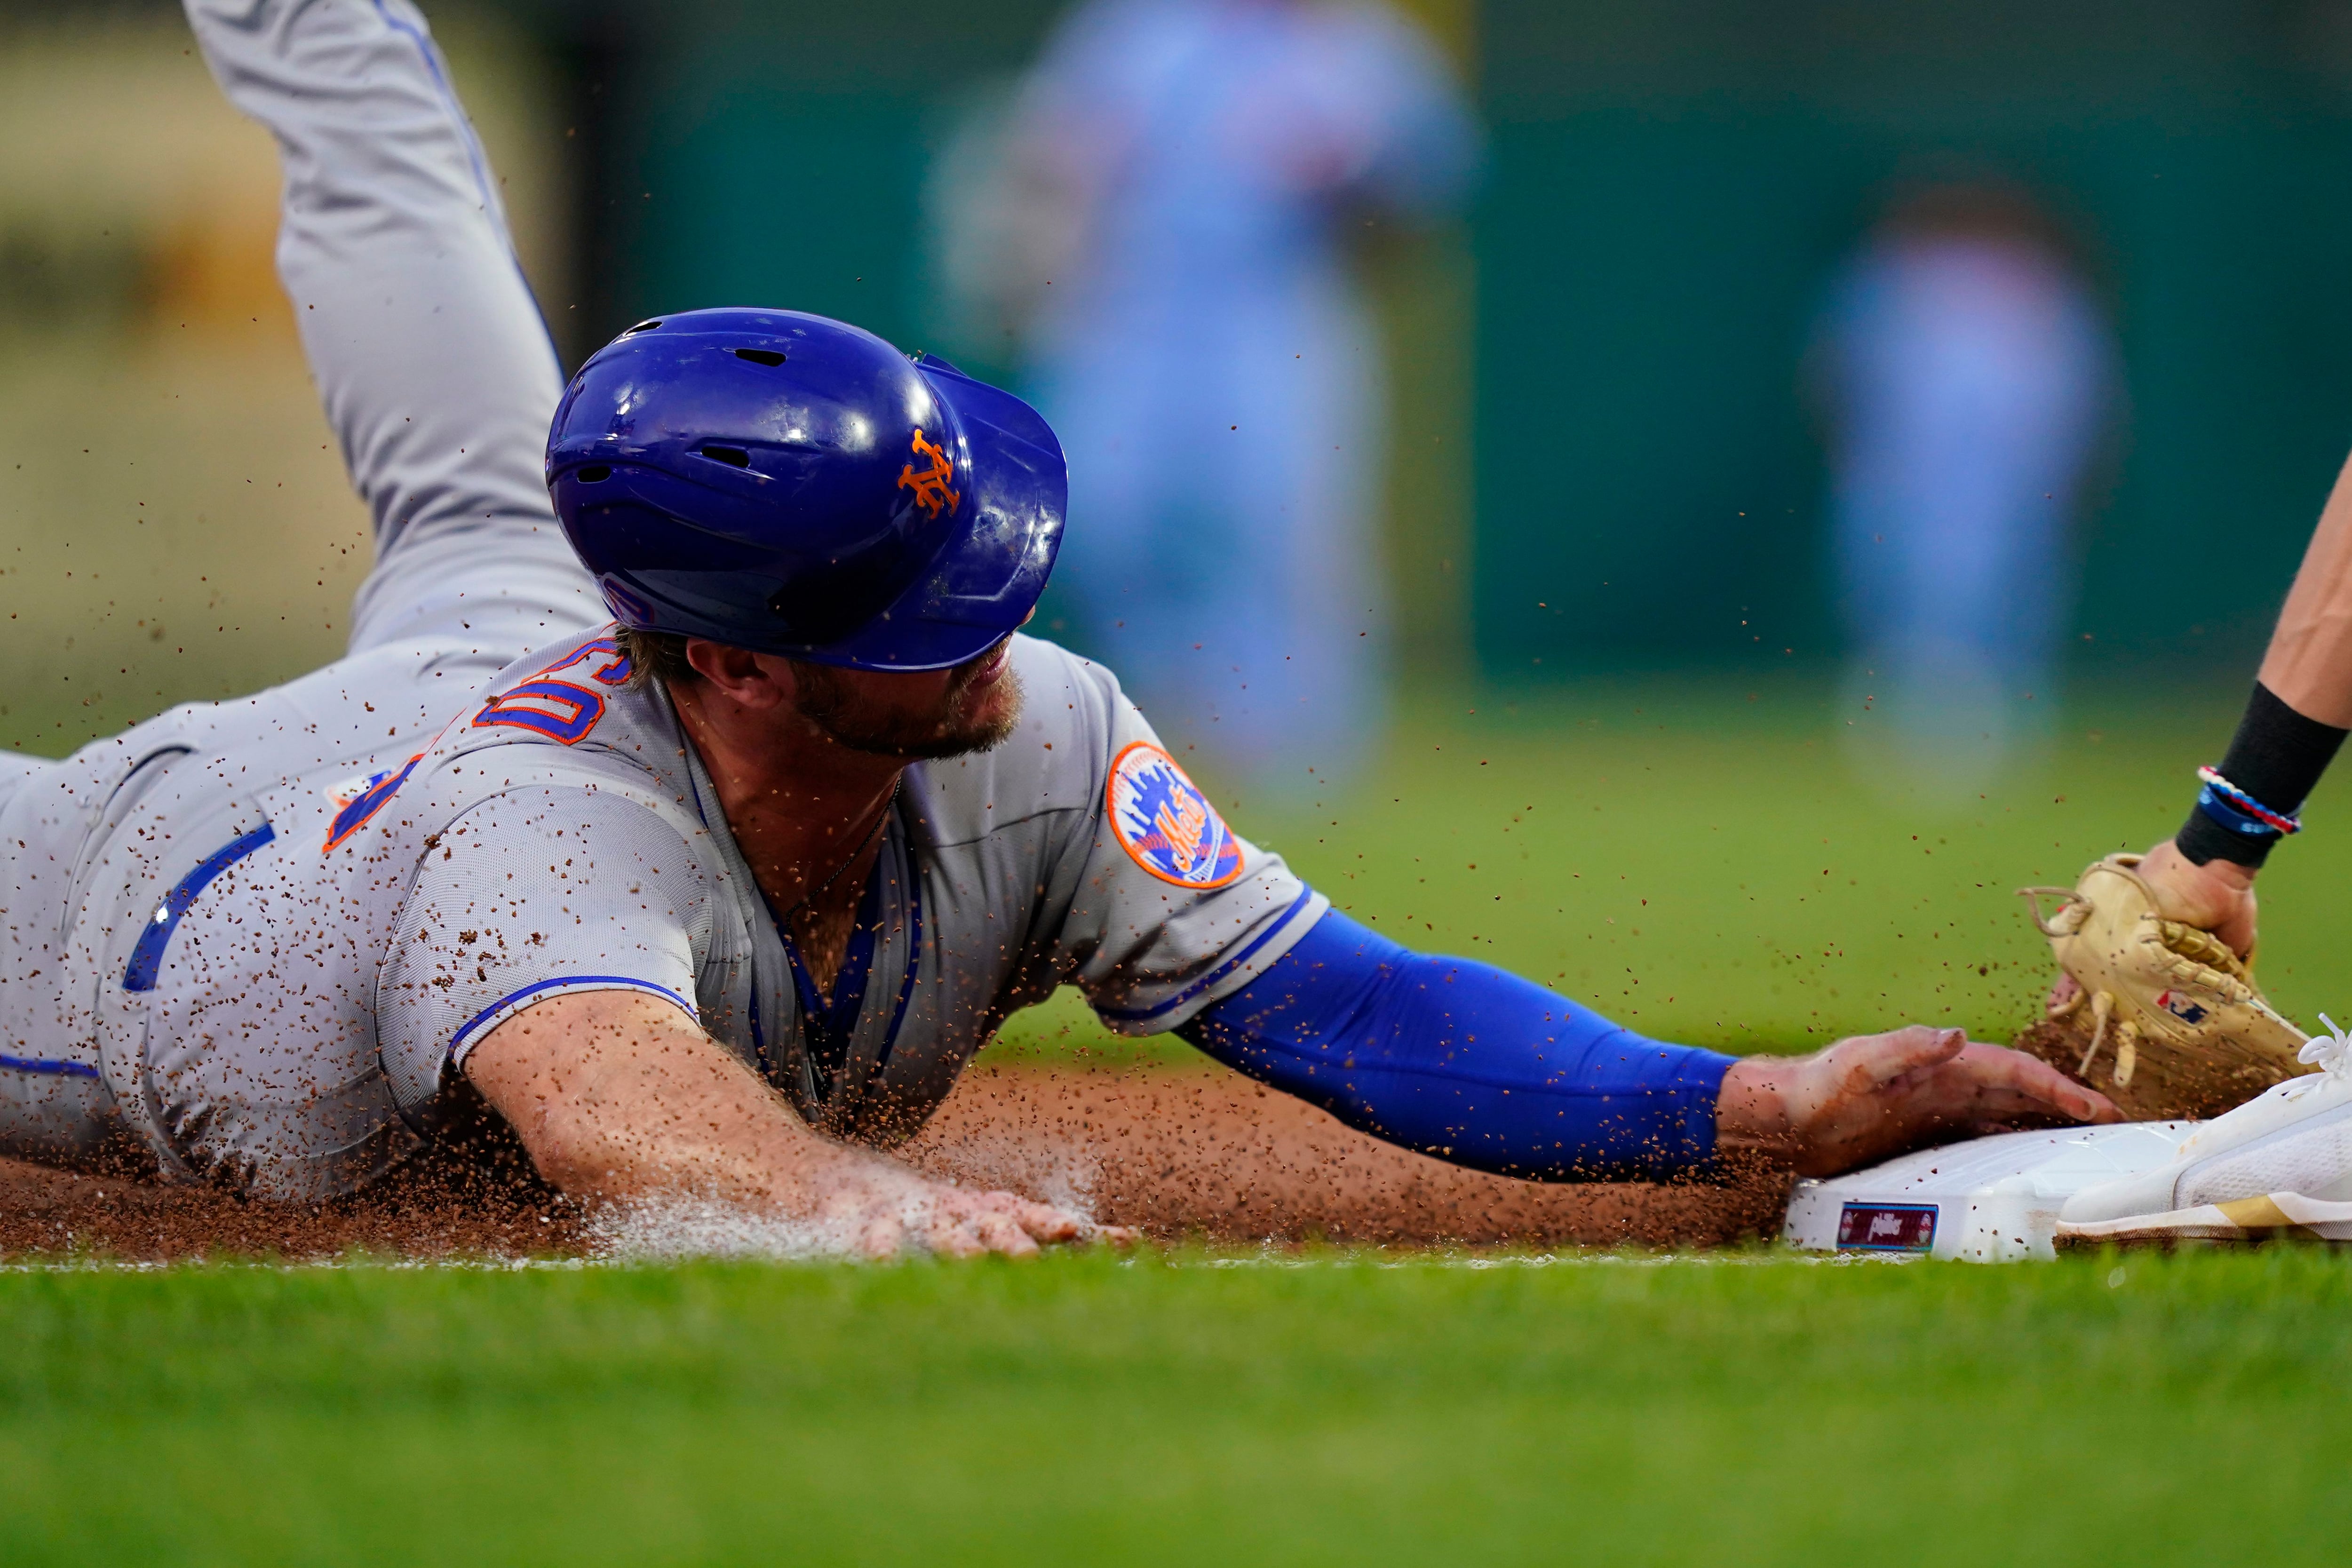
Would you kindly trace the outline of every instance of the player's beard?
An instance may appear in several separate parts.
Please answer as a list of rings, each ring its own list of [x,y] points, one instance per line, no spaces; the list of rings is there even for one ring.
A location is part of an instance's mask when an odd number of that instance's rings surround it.
[[[991,679],[982,680],[999,654],[993,647],[954,668],[940,697],[918,710],[885,705],[852,689],[842,673],[827,666],[794,661],[798,711],[809,723],[836,743],[856,752],[905,761],[950,758],[987,750],[1004,741],[1019,722],[1024,691],[1008,659]]]

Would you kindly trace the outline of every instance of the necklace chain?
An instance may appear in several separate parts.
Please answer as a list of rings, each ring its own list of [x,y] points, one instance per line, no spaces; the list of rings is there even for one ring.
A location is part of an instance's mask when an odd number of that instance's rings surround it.
[[[883,832],[903,784],[902,773],[894,783],[893,787],[873,826],[849,856],[839,863],[824,881],[807,892],[785,911],[787,918],[805,910],[817,899],[823,896],[866,850]]]

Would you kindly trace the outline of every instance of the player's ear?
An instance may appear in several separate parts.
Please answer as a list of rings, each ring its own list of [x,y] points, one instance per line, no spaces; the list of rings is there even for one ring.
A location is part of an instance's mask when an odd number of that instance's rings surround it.
[[[687,660],[699,677],[729,699],[747,708],[768,708],[790,701],[793,689],[790,662],[723,643],[699,638],[688,638],[686,648]]]

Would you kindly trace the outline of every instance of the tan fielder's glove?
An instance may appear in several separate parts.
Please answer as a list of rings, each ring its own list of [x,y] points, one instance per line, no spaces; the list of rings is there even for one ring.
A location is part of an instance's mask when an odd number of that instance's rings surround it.
[[[2019,1039],[2018,1046],[2106,1094],[2132,1119],[2207,1118],[2236,1106],[2278,1082],[2308,1070],[2296,1058],[2307,1037],[2271,1007],[2256,987],[2249,965],[2211,933],[2159,916],[2156,890],[2136,872],[2140,856],[2117,853],[2088,867],[2074,889],[2021,889],[2061,966],[2081,990]],[[2042,900],[2063,900],[2053,915],[2044,917]]]

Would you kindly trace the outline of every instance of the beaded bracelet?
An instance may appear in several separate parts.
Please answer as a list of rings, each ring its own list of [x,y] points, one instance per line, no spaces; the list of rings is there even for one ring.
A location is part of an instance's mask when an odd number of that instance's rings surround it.
[[[2257,836],[2272,833],[2286,836],[2302,831],[2302,823],[2297,816],[2274,812],[2230,783],[2212,766],[2200,767],[2197,775],[2204,785],[2197,800],[2198,808],[2222,827],[2242,835]]]

